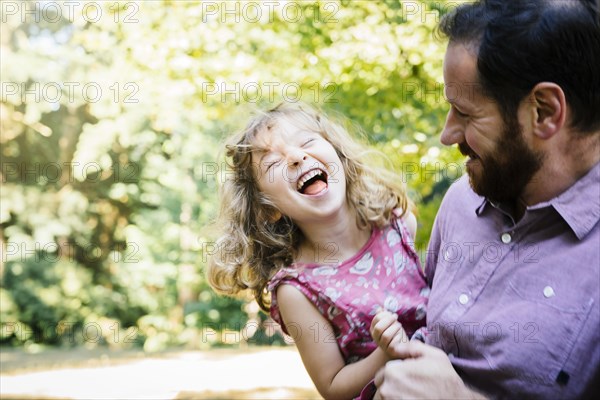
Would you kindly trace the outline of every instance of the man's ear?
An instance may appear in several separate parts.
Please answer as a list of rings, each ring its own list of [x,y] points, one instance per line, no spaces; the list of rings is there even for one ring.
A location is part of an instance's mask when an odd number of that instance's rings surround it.
[[[534,115],[533,126],[534,134],[542,139],[549,139],[555,134],[564,126],[566,119],[567,105],[564,93],[560,86],[551,82],[540,82],[532,89],[530,97],[533,103],[533,109]]]

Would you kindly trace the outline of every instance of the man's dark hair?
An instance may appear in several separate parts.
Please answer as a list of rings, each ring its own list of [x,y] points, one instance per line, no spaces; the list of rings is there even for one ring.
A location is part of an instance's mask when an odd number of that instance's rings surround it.
[[[514,117],[519,104],[538,82],[553,82],[560,86],[572,111],[571,127],[583,132],[592,132],[600,129],[600,29],[598,0],[481,0],[474,3],[463,4],[445,16],[440,22],[439,31],[453,43],[460,43],[471,47],[477,55],[477,64],[480,82],[485,93],[498,103],[505,118]]]

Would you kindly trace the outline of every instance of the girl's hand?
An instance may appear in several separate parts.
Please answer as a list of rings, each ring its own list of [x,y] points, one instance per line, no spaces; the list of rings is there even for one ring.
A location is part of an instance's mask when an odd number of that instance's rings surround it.
[[[397,314],[392,313],[388,311],[381,311],[373,318],[370,329],[371,335],[374,340],[381,349],[385,352],[388,357],[392,359],[397,357],[394,351],[394,346],[399,343],[408,343],[408,337],[401,324],[399,323]]]

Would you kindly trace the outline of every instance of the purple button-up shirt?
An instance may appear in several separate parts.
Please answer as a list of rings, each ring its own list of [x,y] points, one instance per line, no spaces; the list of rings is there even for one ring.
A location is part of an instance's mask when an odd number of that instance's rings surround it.
[[[517,222],[500,206],[492,204],[473,192],[465,175],[449,189],[441,205],[433,230],[425,269],[431,289],[427,321],[429,335],[426,342],[444,350],[467,385],[493,397],[564,398],[599,397],[600,372],[600,165],[599,163],[569,189],[551,201],[528,207],[523,217]]]

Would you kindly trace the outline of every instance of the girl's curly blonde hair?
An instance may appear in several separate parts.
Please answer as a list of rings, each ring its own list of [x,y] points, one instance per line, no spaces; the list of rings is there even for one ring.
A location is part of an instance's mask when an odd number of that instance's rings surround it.
[[[227,166],[231,169],[220,188],[220,212],[215,225],[220,236],[216,243],[216,250],[209,260],[207,271],[208,282],[219,293],[233,295],[247,289],[251,290],[260,308],[268,312],[270,305],[270,297],[266,287],[271,277],[280,269],[293,263],[297,249],[302,239],[302,233],[293,221],[285,215],[274,222],[278,209],[258,188],[257,178],[255,173],[257,166],[252,163],[253,144],[257,134],[276,126],[278,121],[284,118],[296,125],[318,133],[332,144],[340,159],[346,179],[347,201],[356,214],[356,223],[361,229],[375,226],[380,228],[389,223],[394,209],[406,210],[413,207],[407,196],[400,177],[383,168],[370,165],[367,160],[374,152],[358,142],[339,124],[332,121],[322,112],[302,103],[281,103],[274,108],[261,113],[251,120],[244,130],[231,137],[225,145]]]

